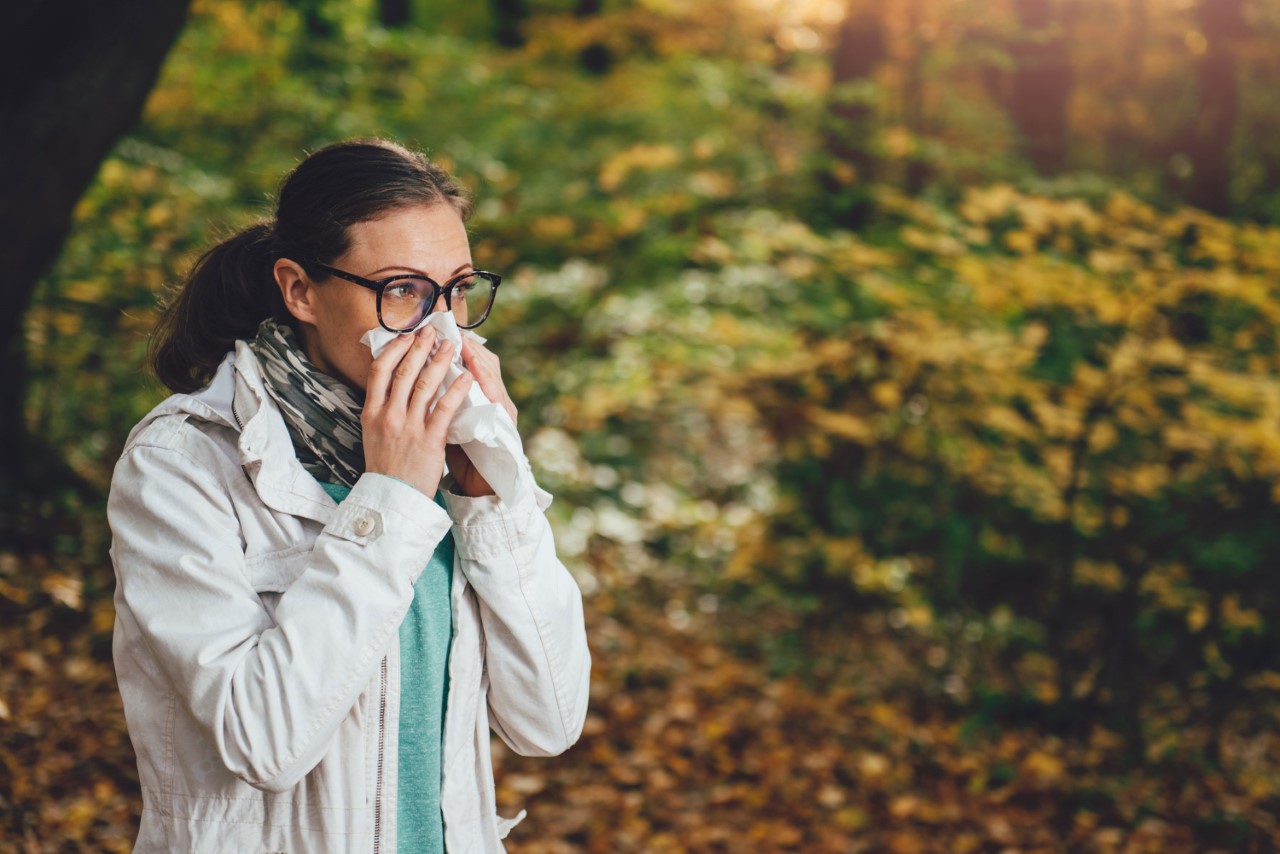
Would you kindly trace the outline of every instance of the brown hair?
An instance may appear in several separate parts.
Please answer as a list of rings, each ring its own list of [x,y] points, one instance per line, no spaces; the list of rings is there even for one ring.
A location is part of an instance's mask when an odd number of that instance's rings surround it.
[[[325,278],[314,263],[328,263],[345,253],[350,245],[349,227],[407,207],[449,202],[465,220],[472,212],[472,204],[458,182],[423,154],[381,139],[356,139],[335,144],[311,154],[287,175],[280,188],[274,219],[249,226],[204,252],[165,307],[151,341],[149,361],[158,378],[174,392],[191,392],[207,384],[235,340],[255,337],[260,322],[271,316],[284,323],[292,323],[271,271],[276,260],[283,257],[292,259],[317,280]]]

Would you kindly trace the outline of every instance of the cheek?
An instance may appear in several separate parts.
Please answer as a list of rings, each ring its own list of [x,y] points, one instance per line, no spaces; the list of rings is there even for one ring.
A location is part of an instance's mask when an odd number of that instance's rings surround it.
[[[341,361],[341,368],[347,379],[363,389],[367,383],[367,376],[372,363],[372,354],[368,345],[361,342],[361,338],[371,329],[378,326],[376,315],[371,320],[358,311],[354,311],[342,320],[340,330],[333,343],[335,354]]]
[[[371,351],[367,346],[361,343],[357,339],[351,351],[347,373],[350,382],[363,391],[367,388],[368,377],[372,362]]]
[[[330,363],[331,371],[348,384],[365,389],[373,355],[368,346],[359,340],[369,330],[378,326],[376,311],[373,301],[344,300],[342,304],[332,304],[317,318],[319,322],[317,331],[326,361]]]
[[[330,339],[327,343],[327,360],[330,364],[330,373],[350,386],[363,390],[367,387],[368,377],[372,362],[371,350],[358,340],[366,330],[353,326],[343,331],[338,340]]]
[[[358,343],[359,338],[368,330],[379,326],[375,294],[353,287],[350,291],[341,293],[340,298],[329,301],[324,307],[324,323],[333,334],[329,338],[339,345],[348,339]]]

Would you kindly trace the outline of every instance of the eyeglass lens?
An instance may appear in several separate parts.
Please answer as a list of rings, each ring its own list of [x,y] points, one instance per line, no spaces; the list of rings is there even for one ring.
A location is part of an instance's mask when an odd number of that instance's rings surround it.
[[[399,330],[410,329],[418,325],[435,307],[429,304],[434,292],[432,284],[426,279],[411,277],[393,281],[383,289],[381,305],[382,319],[386,326]],[[449,302],[458,325],[464,327],[484,317],[492,302],[495,289],[491,281],[481,276],[468,276],[455,282],[449,295]]]

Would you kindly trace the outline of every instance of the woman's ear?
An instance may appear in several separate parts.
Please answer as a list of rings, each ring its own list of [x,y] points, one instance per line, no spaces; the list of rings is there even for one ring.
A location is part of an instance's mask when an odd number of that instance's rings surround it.
[[[280,290],[286,308],[298,321],[316,326],[316,308],[314,298],[314,285],[299,264],[287,258],[279,258],[273,266],[274,279]]]

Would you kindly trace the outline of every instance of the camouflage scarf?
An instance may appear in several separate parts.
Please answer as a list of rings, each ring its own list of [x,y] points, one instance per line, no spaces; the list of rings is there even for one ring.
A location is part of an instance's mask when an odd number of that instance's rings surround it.
[[[309,361],[292,329],[269,318],[260,324],[256,338],[249,343],[258,360],[268,392],[281,409],[298,459],[311,475],[321,481],[340,483],[352,488],[364,469],[360,418],[362,403],[355,392],[338,380],[321,372]]]

